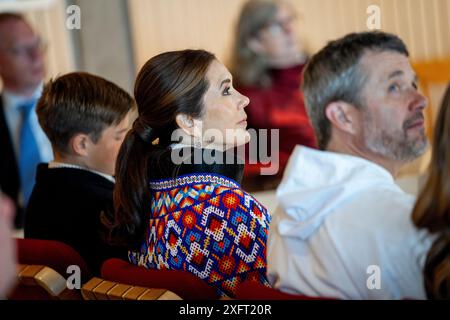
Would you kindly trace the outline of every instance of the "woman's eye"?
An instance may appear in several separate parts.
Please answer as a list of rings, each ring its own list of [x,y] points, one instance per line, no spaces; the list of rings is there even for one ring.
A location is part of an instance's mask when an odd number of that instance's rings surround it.
[[[231,88],[230,87],[226,87],[223,91],[223,95],[230,95],[231,93],[230,92]]]

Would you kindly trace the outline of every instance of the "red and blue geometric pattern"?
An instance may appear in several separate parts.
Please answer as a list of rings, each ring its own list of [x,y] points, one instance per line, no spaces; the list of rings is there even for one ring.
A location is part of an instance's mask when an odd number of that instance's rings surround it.
[[[237,285],[245,280],[252,280],[268,285],[266,277],[266,246],[270,217],[266,210],[258,201],[241,189],[235,181],[219,175],[209,174],[191,174],[172,179],[152,181],[150,185],[152,193],[151,206],[151,214],[147,229],[146,238],[139,251],[129,251],[129,258],[132,263],[149,268],[179,270],[189,271],[216,288],[219,294],[234,297]]]

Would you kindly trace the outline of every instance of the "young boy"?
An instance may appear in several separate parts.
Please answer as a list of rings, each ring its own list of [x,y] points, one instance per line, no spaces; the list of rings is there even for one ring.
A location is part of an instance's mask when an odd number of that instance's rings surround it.
[[[102,262],[111,257],[122,257],[126,259],[126,251],[107,245],[104,241],[105,230],[101,221],[102,212],[111,212],[113,205],[113,197],[115,163],[119,149],[130,125],[130,117],[135,108],[135,103],[130,95],[114,84],[102,78],[86,73],[70,73],[48,83],[45,87],[36,108],[37,115],[41,126],[51,142],[55,160],[47,164],[42,163],[37,167],[36,182],[26,211],[25,230],[25,237],[63,241],[73,247],[84,258],[95,274],[99,274]]]

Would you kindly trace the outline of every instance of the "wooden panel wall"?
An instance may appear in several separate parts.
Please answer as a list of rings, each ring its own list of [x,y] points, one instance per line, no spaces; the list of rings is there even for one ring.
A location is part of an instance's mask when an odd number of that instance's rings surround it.
[[[300,35],[310,52],[313,53],[319,49],[328,41],[341,36],[349,32],[367,30],[366,22],[368,16],[366,12],[368,5],[378,5],[381,10],[381,26],[383,30],[396,33],[408,44],[413,60],[426,60],[450,55],[450,0],[289,0],[294,6],[301,17],[299,24]],[[216,53],[219,59],[226,60],[229,54],[235,22],[240,9],[245,0],[128,0],[137,69],[151,56],[164,51],[178,49],[203,47]]]

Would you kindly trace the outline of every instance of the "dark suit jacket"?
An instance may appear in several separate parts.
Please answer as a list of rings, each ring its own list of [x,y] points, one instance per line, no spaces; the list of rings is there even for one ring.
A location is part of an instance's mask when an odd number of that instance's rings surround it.
[[[4,112],[2,96],[0,94],[0,187],[3,193],[9,196],[14,202],[16,204],[17,212],[15,220],[15,225],[17,229],[23,226],[23,208],[20,207],[18,203],[18,199],[20,187],[20,180],[17,161],[14,150],[10,132],[6,121],[6,117]]]
[[[107,232],[102,223],[100,218],[103,211],[108,210],[113,210],[113,200],[112,200],[114,184],[105,178],[95,173],[84,170],[72,168],[57,168],[49,169],[47,164],[39,164],[37,170],[36,182],[27,207],[25,217],[25,237],[61,241],[73,247],[86,261],[94,273],[99,275],[102,262],[110,257],[118,257],[127,260],[127,250],[113,247],[106,244],[103,240]]]

